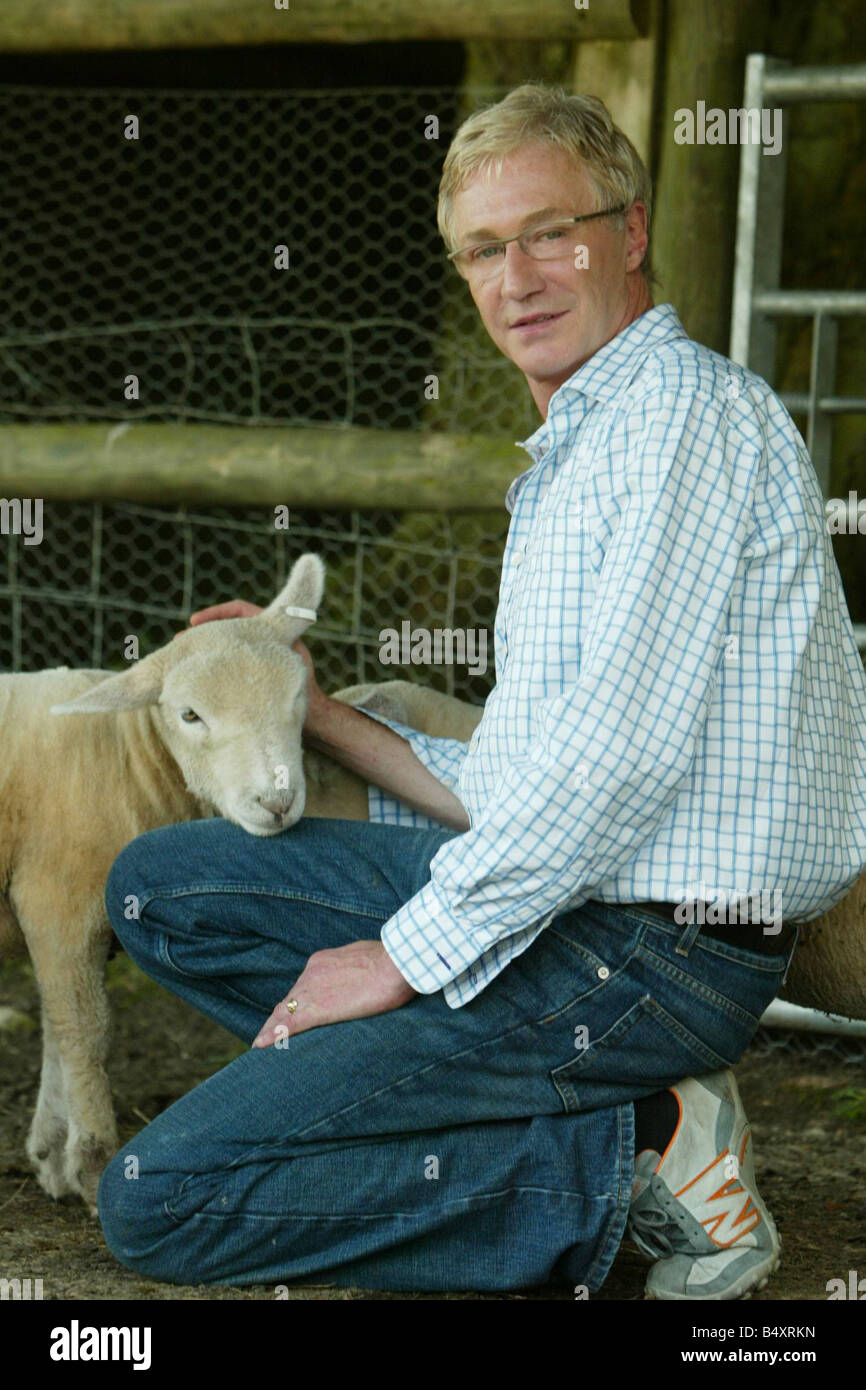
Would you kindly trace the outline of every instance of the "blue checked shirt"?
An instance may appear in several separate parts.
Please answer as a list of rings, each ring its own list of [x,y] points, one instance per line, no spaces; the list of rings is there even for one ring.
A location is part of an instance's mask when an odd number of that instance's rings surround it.
[[[590,358],[552,395],[547,419],[523,445],[535,462],[510,487],[505,501],[512,517],[504,553],[494,640],[497,679],[471,743],[431,737],[375,715],[407,739],[419,759],[465,806],[471,827],[444,844],[431,861],[431,880],[385,923],[381,941],[403,975],[421,994],[441,990],[452,1008],[470,1001],[558,915],[591,899],[620,903],[773,891],[786,919],[815,918],[841,899],[866,865],[866,682],[825,521],[822,495],[803,441],[781,402],[761,378],[688,338],[672,305],[651,308]],[[435,824],[374,786],[369,789],[370,819],[409,826]]]

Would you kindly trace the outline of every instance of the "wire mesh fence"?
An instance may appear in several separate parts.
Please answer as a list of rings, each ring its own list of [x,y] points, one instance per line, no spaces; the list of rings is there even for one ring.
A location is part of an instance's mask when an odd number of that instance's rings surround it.
[[[319,620],[308,636],[320,683],[326,691],[362,681],[417,679],[464,699],[482,704],[494,682],[492,632],[508,513],[473,514],[369,512],[290,512],[288,530],[278,528],[262,508],[172,509],[130,504],[45,503],[40,544],[31,546],[18,534],[6,538],[6,572],[0,583],[0,670],[38,669],[58,664],[122,670],[126,637],[136,635],[141,656],[170,639],[195,608],[239,596],[265,605],[280,590],[295,559],[309,549],[321,554],[327,568],[326,589]],[[383,663],[380,633],[390,628],[400,632],[405,622],[410,629],[485,630],[489,661],[482,672],[479,662],[393,665]]]
[[[0,86],[0,166],[6,234],[0,293],[0,420],[154,420],[512,431],[516,414],[528,433],[536,421],[527,391],[515,394],[516,370],[479,331],[468,290],[446,258],[435,222],[439,173],[464,95],[452,88],[216,91],[33,88]],[[468,93],[476,104],[498,98],[504,88]],[[448,391],[431,392],[428,379],[445,374]],[[130,374],[140,383],[137,399],[126,394]]]
[[[858,1080],[864,1087],[864,1097],[866,1097],[866,1079],[862,1070],[866,1063],[866,1038],[849,1037],[779,1028],[760,1027],[756,1032],[748,1050],[756,1055],[767,1055],[776,1052],[810,1061],[823,1058],[854,1069]]]
[[[516,371],[477,330],[475,305],[444,254],[435,219],[439,170],[465,94],[452,87],[229,91],[0,87],[0,178],[6,191],[7,248],[0,285],[0,421],[179,421],[227,424],[507,431],[531,432],[537,422],[528,392],[512,390]],[[324,687],[419,672],[379,665],[378,631],[393,624],[491,630],[507,514],[467,517],[413,513],[293,513],[289,536],[276,532],[263,510],[53,503],[42,545],[30,548],[10,538],[0,599],[0,669],[15,670],[59,663],[117,666],[125,634],[138,633],[142,653],[166,640],[192,609],[239,593],[266,603],[303,549],[316,549],[330,566],[325,607],[315,634]],[[424,671],[437,688],[481,702],[492,684],[492,663],[482,676],[451,666]],[[476,104],[503,94],[493,88],[471,94]]]

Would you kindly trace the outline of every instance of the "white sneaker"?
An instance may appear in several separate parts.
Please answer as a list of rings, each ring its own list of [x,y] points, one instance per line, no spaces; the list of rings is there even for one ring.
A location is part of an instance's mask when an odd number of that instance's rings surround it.
[[[663,1155],[649,1148],[636,1155],[634,1184],[627,1229],[638,1248],[656,1262],[649,1273],[645,1290],[646,1298],[677,1300],[742,1298],[763,1287],[780,1263],[781,1242],[771,1215],[759,1195],[755,1181],[751,1131],[731,1069],[685,1080],[671,1089],[680,1107],[677,1128]]]

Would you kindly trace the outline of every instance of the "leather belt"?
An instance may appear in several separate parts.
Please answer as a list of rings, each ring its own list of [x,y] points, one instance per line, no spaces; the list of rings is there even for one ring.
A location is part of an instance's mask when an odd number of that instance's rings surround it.
[[[765,934],[763,923],[722,923],[714,924],[705,922],[700,928],[700,936],[713,939],[760,953],[773,956],[786,953],[797,931],[793,923],[782,922],[780,931],[775,934]],[[674,913],[679,904],[663,901],[651,901],[638,903],[624,903],[620,906],[635,908],[683,926],[675,921]],[[704,915],[710,904],[703,903]]]

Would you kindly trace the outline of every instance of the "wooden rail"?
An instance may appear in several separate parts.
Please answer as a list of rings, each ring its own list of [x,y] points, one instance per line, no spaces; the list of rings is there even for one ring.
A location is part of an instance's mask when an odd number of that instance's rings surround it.
[[[472,39],[533,40],[626,39],[646,34],[648,0],[593,0],[581,9],[571,0],[433,0],[279,0],[283,8],[275,8],[275,0],[55,0],[51,5],[36,5],[33,0],[2,0],[0,7],[0,51],[108,50],[320,42],[354,43],[367,41]]]
[[[286,504],[293,507],[473,511],[502,508],[509,482],[531,464],[528,456],[507,437],[356,428],[277,428],[167,423],[137,423],[126,425],[88,424],[44,424],[0,425],[0,495],[7,497],[79,500],[89,499],[232,505]]]

